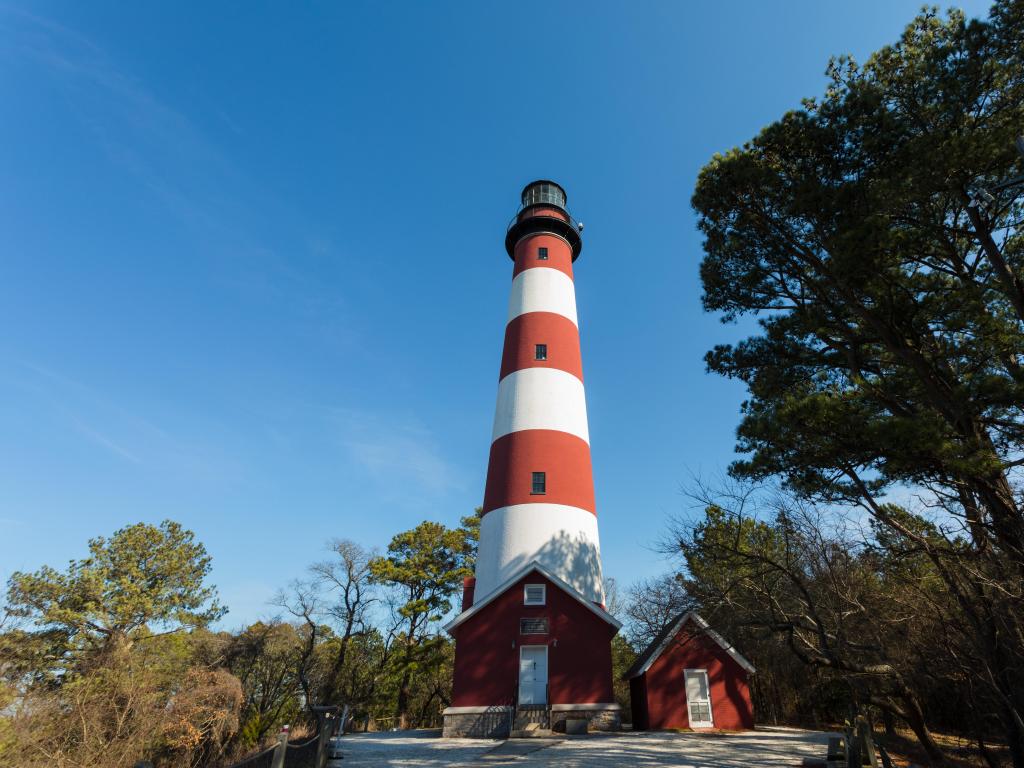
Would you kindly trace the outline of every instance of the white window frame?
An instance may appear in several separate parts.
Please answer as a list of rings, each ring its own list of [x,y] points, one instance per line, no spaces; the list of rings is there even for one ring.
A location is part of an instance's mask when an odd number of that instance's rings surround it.
[[[541,606],[546,605],[546,584],[525,584],[524,589],[523,604],[527,606]],[[541,598],[540,602],[532,601],[529,600],[529,589],[539,587],[541,590]]]
[[[686,699],[687,716],[689,727],[694,729],[705,728],[714,728],[714,723],[713,706],[710,689],[710,679],[707,668],[684,668],[684,683],[683,688]],[[686,689],[686,675],[689,673],[696,673],[703,674],[707,693],[707,703],[709,720],[694,722],[691,711],[689,695]]]

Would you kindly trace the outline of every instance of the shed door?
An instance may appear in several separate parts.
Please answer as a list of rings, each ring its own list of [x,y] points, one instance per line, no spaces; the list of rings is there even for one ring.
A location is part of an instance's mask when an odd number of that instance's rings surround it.
[[[519,704],[535,704],[540,705],[547,704],[547,646],[521,646],[520,651]]]
[[[707,671],[703,669],[685,669],[685,683],[689,724],[691,728],[705,728],[713,726]]]

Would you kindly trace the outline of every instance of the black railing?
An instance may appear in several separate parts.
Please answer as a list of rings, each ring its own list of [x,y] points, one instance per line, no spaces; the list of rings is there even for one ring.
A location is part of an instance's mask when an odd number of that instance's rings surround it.
[[[582,224],[577,220],[565,209],[560,206],[553,205],[549,207],[557,208],[565,215],[565,219],[573,229],[579,232],[582,231]],[[533,204],[535,205],[525,206],[517,211],[510,220],[505,231],[509,230],[518,223],[523,212],[529,208],[538,207],[542,208],[549,206]],[[555,215],[548,218],[558,218]],[[533,217],[524,217],[528,219]]]

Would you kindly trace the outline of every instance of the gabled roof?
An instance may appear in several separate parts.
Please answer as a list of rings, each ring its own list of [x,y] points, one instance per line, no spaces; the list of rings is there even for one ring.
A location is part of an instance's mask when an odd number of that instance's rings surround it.
[[[503,594],[517,582],[532,571],[538,572],[552,583],[600,618],[617,629],[621,628],[622,624],[604,610],[587,599],[573,587],[555,575],[535,560],[522,567],[509,578],[490,593],[486,598],[464,611],[443,627],[449,632],[470,618]]]
[[[636,677],[646,672],[668,647],[687,621],[691,620],[698,626],[700,633],[710,638],[718,645],[744,669],[752,674],[756,672],[754,666],[734,648],[719,634],[713,630],[707,622],[694,611],[687,611],[682,613],[659,633],[645,650],[640,654],[635,662],[623,675],[623,679],[628,679]]]

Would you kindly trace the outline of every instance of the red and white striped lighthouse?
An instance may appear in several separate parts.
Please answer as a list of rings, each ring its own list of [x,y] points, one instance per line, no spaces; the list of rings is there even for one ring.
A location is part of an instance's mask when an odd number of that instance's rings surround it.
[[[444,713],[444,733],[449,736],[502,736],[532,726],[564,731],[566,720],[586,718],[594,729],[618,729],[620,714],[613,695],[610,643],[621,625],[605,611],[573,269],[582,247],[581,228],[569,215],[564,188],[546,179],[525,186],[521,207],[506,233],[505,247],[514,264],[483,506],[475,579],[467,579],[461,613],[446,626],[456,640],[452,704]]]
[[[537,561],[595,603],[604,604],[597,523],[573,273],[573,265],[582,248],[580,229],[569,217],[564,189],[552,181],[537,181],[522,191],[522,207],[506,236],[505,245],[514,265],[483,507],[474,601],[483,599],[526,563]]]

